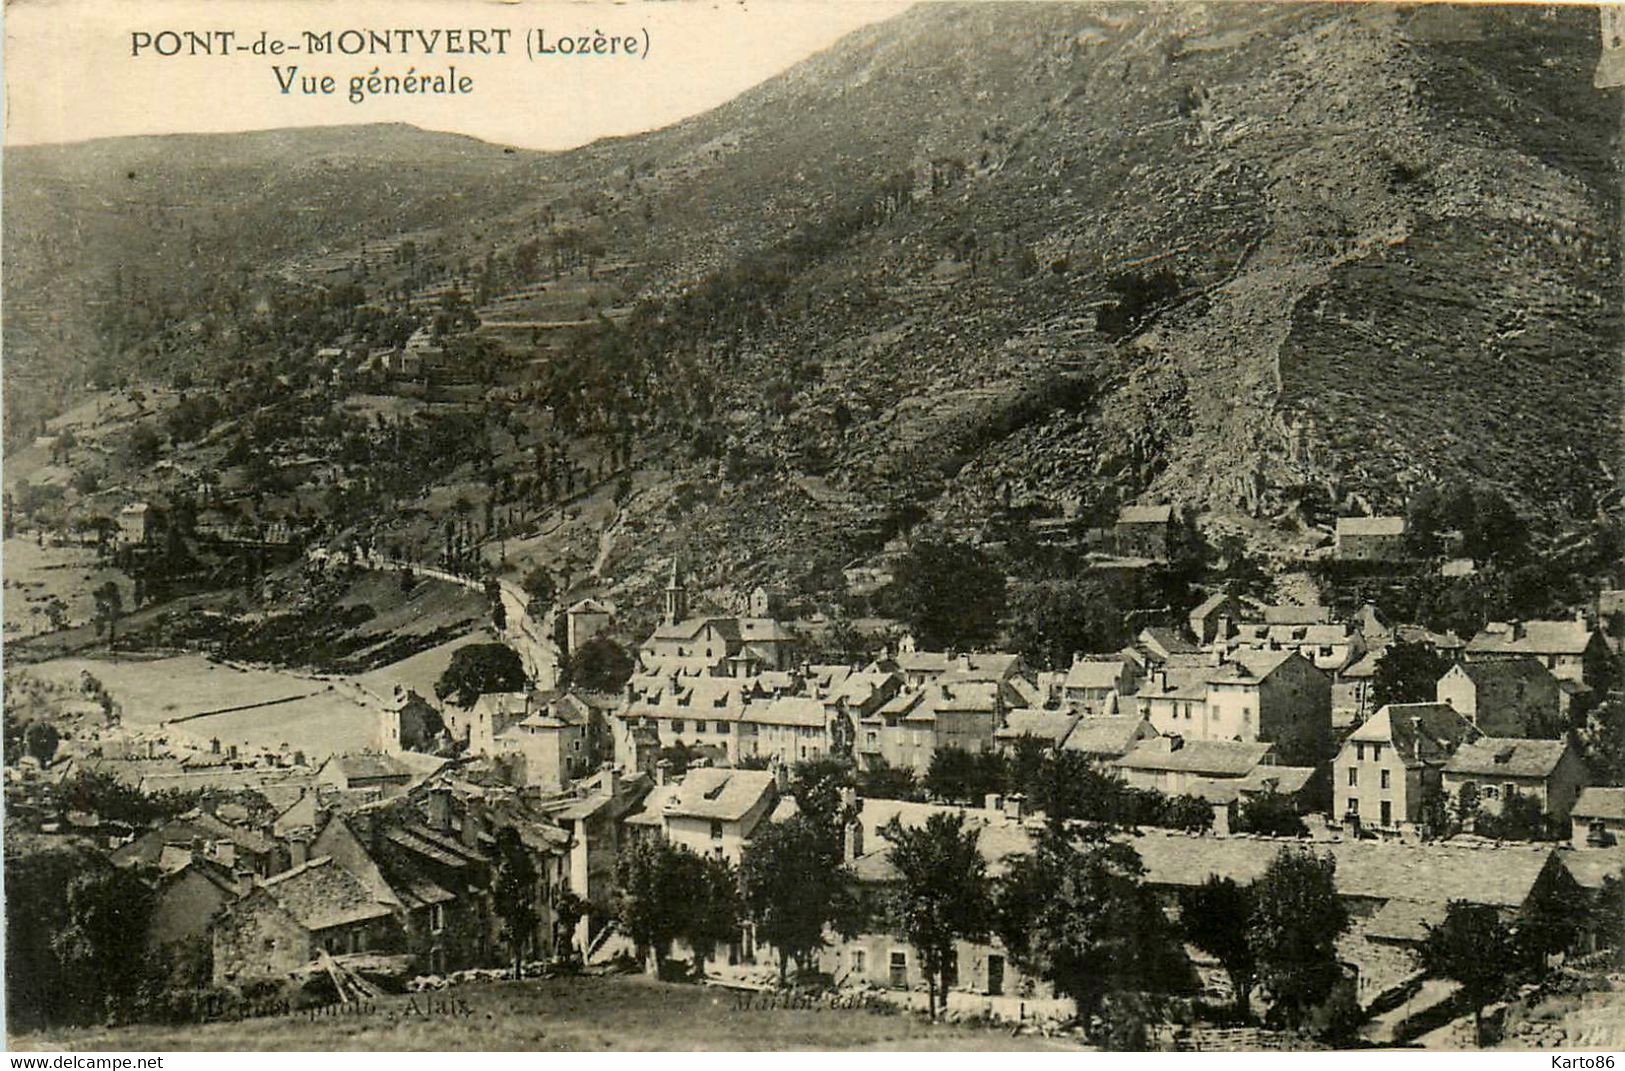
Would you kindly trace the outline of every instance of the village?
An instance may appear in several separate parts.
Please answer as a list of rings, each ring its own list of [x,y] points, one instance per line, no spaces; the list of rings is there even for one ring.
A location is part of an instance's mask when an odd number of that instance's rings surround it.
[[[1174,994],[1184,1012],[1142,1013],[1148,1038],[1195,1046],[1245,1024],[1257,1043],[1473,1044],[1483,1001],[1510,1040],[1531,1040],[1518,1014],[1551,982],[1618,955],[1625,801],[1615,770],[1591,770],[1568,726],[1612,688],[1625,622],[1618,592],[1606,592],[1568,619],[1494,622],[1467,638],[1386,620],[1370,603],[1342,618],[1326,606],[1273,604],[1215,589],[1175,625],[1145,626],[1121,650],[1074,652],[1068,666],[1042,671],[1001,650],[924,650],[903,630],[863,662],[813,661],[812,623],[785,616],[781,596],[758,585],[727,614],[692,597],[682,563],[670,561],[658,625],[634,649],[615,690],[560,686],[560,664],[614,646],[617,608],[590,596],[539,617],[516,583],[311,547],[304,568],[415,571],[421,580],[467,587],[492,598],[491,642],[458,645],[436,686],[374,692],[340,679],[334,717],[362,726],[363,744],[326,755],[297,741],[256,749],[208,737],[208,716],[153,722],[115,699],[87,668],[74,686],[40,686],[47,704],[81,719],[46,748],[29,732],[6,772],[8,827],[34,843],[78,843],[147,890],[141,945],[190,964],[193,988],[214,1002],[149,1009],[155,1017],[218,1014],[224,993],[298,992],[339,1005],[390,989],[539,972],[629,970],[750,991],[820,992],[940,1016],[1052,1030],[1085,1012],[1077,981],[1001,932],[1002,892],[1051,839],[1085,835],[1133,849],[1132,884],[1155,904],[1177,963],[1142,972],[1096,964],[1101,989],[1082,1028],[1098,1044],[1134,989]],[[1263,964],[1242,971],[1192,912],[1228,910],[1200,897],[1206,889],[1258,889],[1294,860],[1323,860],[1337,901],[1317,1003],[1337,1003],[1338,1026],[1309,1029],[1319,1012],[1265,983],[1266,1002],[1246,1012]],[[1439,972],[1423,950],[1459,913],[1500,934],[1532,935],[1534,959],[1496,993]],[[907,898],[941,896],[942,874],[904,872],[910,837],[969,845],[973,866],[950,880],[985,886],[985,906],[920,945],[905,923]],[[1109,539],[1116,554],[1165,558],[1176,520],[1170,507],[1125,507]],[[1333,555],[1368,563],[1403,556],[1404,517],[1338,523]],[[789,852],[825,870],[824,887],[772,885]],[[156,538],[146,505],[122,511],[120,539],[134,550]]]

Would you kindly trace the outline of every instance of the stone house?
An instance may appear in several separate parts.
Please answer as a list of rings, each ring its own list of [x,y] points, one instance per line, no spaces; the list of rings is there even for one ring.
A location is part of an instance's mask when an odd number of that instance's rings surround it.
[[[1062,750],[1081,753],[1098,766],[1107,766],[1131,752],[1142,742],[1156,739],[1159,735],[1146,718],[1137,714],[1086,716],[1078,718],[1061,745]]]
[[[565,610],[567,653],[573,654],[589,641],[605,630],[613,619],[613,610],[606,604],[591,598],[584,598]]]
[[[1175,520],[1173,507],[1169,505],[1131,506],[1120,508],[1113,530],[1113,536],[1118,555],[1156,560],[1167,560],[1172,549]]]
[[[1387,562],[1400,561],[1409,556],[1406,544],[1406,519],[1402,516],[1371,516],[1367,517],[1339,517],[1336,522],[1334,538],[1334,555],[1337,560]]]
[[[1074,655],[1073,661],[1066,673],[1062,686],[1062,702],[1073,710],[1095,714],[1104,713],[1108,699],[1112,696],[1128,696],[1134,694],[1142,677],[1140,667],[1130,659],[1120,657],[1095,659]]]
[[[1209,740],[1187,740],[1175,734],[1140,740],[1126,754],[1112,762],[1111,766],[1128,786],[1156,790],[1168,795],[1185,794],[1193,784],[1211,780],[1245,778],[1261,765],[1273,765],[1275,761],[1272,747],[1269,743]]]
[[[1565,822],[1588,777],[1582,759],[1568,740],[1527,739],[1486,736],[1460,745],[1443,768],[1443,788],[1454,798],[1469,784],[1476,787],[1480,810],[1498,814],[1513,795],[1539,799],[1543,813]]]
[[[379,901],[371,890],[331,858],[324,855],[260,882],[239,900],[225,907],[212,931],[213,977],[215,985],[239,985],[257,978],[282,978],[323,952],[398,951],[401,937],[391,905]]]
[[[1517,737],[1555,737],[1562,729],[1562,694],[1558,681],[1542,663],[1529,656],[1454,664],[1436,684],[1436,700],[1448,704],[1468,718],[1480,731],[1494,736]]]
[[[1611,660],[1608,648],[1600,633],[1589,625],[1581,613],[1567,620],[1491,622],[1467,643],[1464,656],[1468,662],[1532,656],[1559,680],[1592,687],[1605,675]]]
[[[1625,842],[1625,788],[1592,786],[1584,789],[1570,810],[1572,846],[1577,849],[1606,847]]]
[[[445,727],[439,712],[425,699],[414,690],[405,688],[397,684],[392,693],[378,708],[378,746],[380,751],[391,754],[403,751],[427,752],[432,750]]]
[[[782,763],[775,763],[773,769],[764,771],[700,767],[691,769],[679,780],[656,785],[643,800],[642,807],[624,820],[630,830],[653,832],[700,855],[719,858],[738,866],[746,845],[758,826],[770,817],[781,796],[788,793],[788,771]]]
[[[1459,745],[1481,735],[1463,715],[1444,703],[1388,704],[1356,729],[1344,742],[1332,765],[1333,819],[1339,816],[1347,823],[1394,831],[1412,826],[1418,819],[1423,796],[1430,790],[1443,792],[1443,769]]]

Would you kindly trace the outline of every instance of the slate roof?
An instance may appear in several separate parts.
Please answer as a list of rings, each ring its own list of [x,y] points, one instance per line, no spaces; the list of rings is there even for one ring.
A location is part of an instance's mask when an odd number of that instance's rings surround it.
[[[1314,767],[1259,765],[1238,782],[1242,792],[1265,792],[1272,791],[1289,795],[1302,791],[1317,772]]]
[[[1353,517],[1339,517],[1336,522],[1336,535],[1341,536],[1393,536],[1404,535],[1406,528],[1406,522],[1404,516],[1387,516]]]
[[[1394,899],[1384,904],[1363,926],[1363,933],[1365,937],[1412,943],[1419,943],[1427,938],[1427,926],[1443,923],[1448,905],[1437,902],[1422,902]]]
[[[1264,623],[1272,625],[1317,625],[1330,623],[1332,619],[1330,608],[1323,605],[1284,605],[1267,605],[1263,607]]]
[[[1463,741],[1476,737],[1478,732],[1467,719],[1445,703],[1416,703],[1386,705],[1347,737],[1350,742],[1391,744],[1407,767],[1413,768],[1425,765],[1443,765]]]
[[[1581,887],[1590,890],[1599,890],[1609,876],[1625,882],[1625,845],[1606,848],[1562,851],[1559,857],[1570,874]]]
[[[1062,745],[1063,749],[1092,755],[1118,757],[1128,753],[1146,723],[1142,717],[1135,715],[1089,716],[1081,718],[1066,737]]]
[[[829,720],[823,701],[802,696],[782,696],[763,703],[750,704],[741,714],[740,721],[758,724],[824,728]]]
[[[1568,749],[1567,741],[1561,740],[1483,737],[1473,742],[1463,743],[1445,765],[1444,772],[1465,775],[1506,776],[1543,779],[1551,775]]]
[[[1169,524],[1173,517],[1173,509],[1171,505],[1160,505],[1138,506],[1133,505],[1121,507],[1117,519],[1118,524]]]
[[[1001,740],[1014,740],[1027,736],[1042,740],[1053,746],[1059,745],[1066,737],[1080,716],[1068,712],[1025,709],[1009,711],[1004,726],[996,730],[995,737]]]
[[[1173,629],[1161,626],[1153,626],[1143,629],[1138,635],[1142,641],[1155,644],[1169,654],[1187,654],[1199,652],[1200,648]]]
[[[1230,652],[1222,664],[1213,668],[1206,678],[1209,682],[1222,683],[1241,683],[1260,682],[1267,678],[1292,657],[1299,657],[1295,651],[1287,650],[1251,648],[1242,647]]]
[[[1516,683],[1528,683],[1550,679],[1552,675],[1542,663],[1528,656],[1455,663],[1447,673],[1458,669],[1467,676],[1479,687],[1505,682]]]
[[[1583,789],[1571,810],[1571,817],[1625,820],[1625,787],[1600,787],[1594,786]]]
[[[263,881],[258,886],[307,930],[316,931],[388,916],[392,913],[390,906],[376,901],[362,882],[325,855]]]
[[[1067,672],[1064,681],[1064,687],[1071,689],[1109,689],[1118,687],[1125,670],[1125,663],[1121,660],[1096,660],[1086,659],[1074,662]]]
[[[775,790],[775,778],[773,772],[702,767],[690,770],[667,798],[658,802],[660,810],[668,815],[738,821],[760,803],[764,797]],[[651,811],[656,808],[652,793],[646,810]]]
[[[1176,749],[1169,750],[1169,737],[1140,742],[1113,764],[1125,769],[1182,772],[1234,777],[1243,777],[1266,759],[1272,749],[1270,743],[1210,740],[1187,740]]]
[[[1468,642],[1466,648],[1468,653],[1494,654],[1513,653],[1578,655],[1583,653],[1592,642],[1594,631],[1583,621],[1566,619],[1553,621],[1528,621],[1521,624],[1522,636],[1515,635],[1513,625],[1503,622],[1491,622]]]

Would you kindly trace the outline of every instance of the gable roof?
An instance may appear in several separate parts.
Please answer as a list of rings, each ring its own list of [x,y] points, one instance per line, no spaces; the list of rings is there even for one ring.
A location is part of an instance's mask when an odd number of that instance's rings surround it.
[[[1292,658],[1302,658],[1296,651],[1278,649],[1241,647],[1230,652],[1222,664],[1213,668],[1206,678],[1209,682],[1232,683],[1262,682]]]
[[[661,810],[668,815],[739,821],[777,789],[773,772],[702,767],[689,770],[683,779],[660,804]]]
[[[1212,740],[1187,740],[1174,747],[1174,738],[1164,737],[1142,741],[1113,763],[1119,768],[1192,773],[1236,777],[1243,777],[1265,760],[1272,750],[1270,743]]]
[[[1491,622],[1467,643],[1466,652],[1487,654],[1506,653],[1553,654],[1578,655],[1584,653],[1597,635],[1588,624],[1581,620],[1565,619],[1553,621],[1529,621],[1516,625],[1504,622]]]
[[[303,927],[312,932],[392,915],[391,907],[377,901],[362,882],[326,855],[262,881],[258,886]]]
[[[822,701],[802,696],[781,696],[763,703],[754,703],[744,708],[738,720],[748,723],[823,728],[828,724],[828,715]]]
[[[1435,703],[1391,704],[1382,708],[1347,738],[1349,742],[1391,744],[1407,767],[1444,764],[1463,741],[1478,737],[1478,731],[1468,720],[1447,704]]]
[[[1015,740],[1024,737],[1031,737],[1042,740],[1053,746],[1063,742],[1080,716],[1071,712],[1019,709],[1007,713],[1005,725],[995,731],[995,737],[1002,740]]]
[[[1107,660],[1082,659],[1073,663],[1066,673],[1064,684],[1065,688],[1094,689],[1109,689],[1118,687],[1126,669],[1126,659]]]
[[[1169,524],[1173,517],[1173,508],[1170,504],[1141,506],[1133,505],[1121,507],[1116,521],[1120,524]]]
[[[1365,517],[1341,517],[1337,519],[1335,530],[1337,536],[1394,536],[1403,535],[1406,530],[1406,522],[1404,516],[1390,515],[1380,515]]]
[[[1594,786],[1583,789],[1571,810],[1571,817],[1625,820],[1625,787],[1604,787]]]
[[[1485,737],[1476,741],[1462,743],[1444,767],[1445,772],[1456,774],[1544,778],[1550,776],[1569,749],[1566,740]]]
[[[1148,724],[1143,717],[1135,715],[1091,716],[1081,718],[1066,737],[1062,745],[1062,749],[1093,755],[1119,757],[1127,753],[1142,734],[1142,728]]]
[[[1458,670],[1470,679],[1476,687],[1494,686],[1499,684],[1542,683],[1556,680],[1541,662],[1530,656],[1513,657],[1455,663],[1445,676]]]

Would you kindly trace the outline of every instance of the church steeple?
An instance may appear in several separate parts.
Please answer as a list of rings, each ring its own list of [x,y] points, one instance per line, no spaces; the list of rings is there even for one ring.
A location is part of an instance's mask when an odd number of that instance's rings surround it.
[[[670,576],[665,592],[665,623],[669,625],[676,623],[688,617],[687,596],[678,559],[674,556],[672,560]]]

